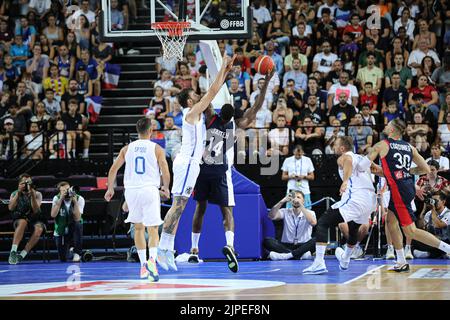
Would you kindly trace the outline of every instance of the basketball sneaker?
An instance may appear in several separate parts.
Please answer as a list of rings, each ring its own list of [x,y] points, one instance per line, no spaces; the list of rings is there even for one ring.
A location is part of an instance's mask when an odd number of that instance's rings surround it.
[[[18,255],[16,251],[11,251],[9,256],[8,263],[11,264],[15,264],[13,265],[17,264],[17,257]]]
[[[315,261],[307,268],[303,270],[303,274],[307,274],[316,275],[327,273],[328,271],[327,269],[324,261],[320,262],[316,261],[318,260],[313,260]]]
[[[348,270],[349,262],[351,261],[345,261],[343,257],[344,253],[344,251],[342,248],[338,247],[337,247],[335,251],[335,255],[337,259],[339,262],[339,266],[340,270],[344,271]]]
[[[415,258],[428,258],[430,255],[430,253],[425,251],[415,250],[413,250],[413,255],[414,253]]]
[[[141,266],[140,273],[140,278],[143,279],[147,279],[149,276],[149,271],[147,269],[146,264],[148,263],[145,263],[145,264]]]
[[[146,269],[148,272],[148,278],[151,282],[155,282],[159,281],[159,275],[156,264],[155,260],[152,258],[151,257],[145,265],[144,265]]]
[[[288,260],[289,258],[289,257],[287,253],[279,253],[272,251],[269,254],[269,258],[274,261],[284,260]]]
[[[170,270],[169,269],[167,262],[167,259],[166,254],[167,250],[160,249],[158,246],[157,251],[157,256],[156,261],[161,267],[163,269],[166,271]]]
[[[175,262],[174,251],[168,250],[166,250],[166,261],[169,268],[175,271],[178,271],[177,267]]]
[[[352,259],[356,259],[361,258],[364,254],[363,249],[358,245],[357,247],[356,245],[352,253],[351,258]]]
[[[22,256],[23,255],[18,254],[16,260],[17,258],[16,263],[17,264],[21,263],[24,259]]]
[[[225,246],[224,248],[223,246],[222,252],[225,256],[227,259],[227,264],[229,269],[234,273],[238,272],[239,267],[238,264],[237,258],[233,248],[229,246]]]
[[[414,259],[414,257],[411,251],[411,246],[407,245],[406,244],[404,251],[405,249],[405,258],[408,259]]]
[[[410,270],[409,264],[405,263],[406,264],[400,264],[396,263],[393,267],[388,268],[388,271],[391,272],[403,273],[404,272],[409,272]]]
[[[388,260],[395,259],[395,254],[394,247],[392,245],[388,245],[388,249],[387,250],[385,259]]]
[[[195,251],[191,250],[190,255],[188,259],[188,263],[199,263],[199,260],[198,251],[194,252]]]
[[[311,260],[313,256],[312,255],[310,251],[307,251],[305,254],[304,253],[300,259],[301,260]]]

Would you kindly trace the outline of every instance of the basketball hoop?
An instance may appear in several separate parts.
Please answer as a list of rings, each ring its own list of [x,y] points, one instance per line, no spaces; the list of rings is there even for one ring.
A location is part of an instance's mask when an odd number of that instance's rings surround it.
[[[152,23],[151,26],[154,31],[161,42],[163,50],[163,60],[171,60],[175,58],[179,61],[183,61],[183,50],[186,43],[187,36],[186,32],[190,31],[191,25],[189,22],[175,22],[172,21],[168,22],[160,22]]]

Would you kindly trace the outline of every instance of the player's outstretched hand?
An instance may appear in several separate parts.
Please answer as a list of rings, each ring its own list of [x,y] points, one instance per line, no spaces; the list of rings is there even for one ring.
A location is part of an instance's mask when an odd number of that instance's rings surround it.
[[[225,66],[225,71],[228,72],[232,70],[234,61],[236,59],[237,55],[233,55],[233,57],[229,57],[225,51],[223,58],[223,63],[222,61],[224,68]]]
[[[170,199],[170,194],[169,190],[163,187],[162,187],[160,191],[160,195],[161,201],[166,201]]]
[[[104,199],[108,202],[113,198],[114,194],[114,190],[112,189],[108,189],[106,193],[105,194]]]
[[[348,183],[349,182],[345,181],[341,184],[340,191],[340,195],[344,194],[347,189]]]

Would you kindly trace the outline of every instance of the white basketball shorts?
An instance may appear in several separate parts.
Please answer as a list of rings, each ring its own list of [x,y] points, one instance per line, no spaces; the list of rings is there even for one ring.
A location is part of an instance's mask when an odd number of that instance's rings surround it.
[[[125,223],[141,223],[145,226],[158,226],[162,224],[160,209],[161,205],[160,200],[160,196],[158,188],[154,186],[149,186],[141,188],[125,189],[125,199],[129,209],[129,213]]]
[[[171,192],[173,196],[181,196],[189,198],[193,191],[198,177],[200,172],[200,165],[197,161],[193,160],[185,160],[180,158],[181,154],[178,154],[173,164],[172,171],[173,169],[173,183]]]

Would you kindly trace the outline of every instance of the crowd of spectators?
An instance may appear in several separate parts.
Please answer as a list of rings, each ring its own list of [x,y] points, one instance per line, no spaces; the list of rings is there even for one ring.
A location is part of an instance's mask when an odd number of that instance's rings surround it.
[[[238,55],[227,83],[234,100],[237,118],[253,105],[264,82],[264,76],[254,71],[254,62],[259,55],[270,55],[275,64],[276,73],[271,80],[262,110],[257,115],[253,128],[264,128],[257,135],[252,128],[248,130],[250,152],[270,154],[274,152],[284,155],[292,151],[294,145],[301,145],[306,154],[331,154],[333,142],[338,135],[348,134],[354,138],[356,152],[363,154],[379,139],[385,124],[390,120],[400,117],[408,123],[407,139],[426,157],[430,155],[432,143],[441,146],[443,151],[450,151],[450,130],[447,124],[448,108],[450,100],[450,5],[444,1],[411,0],[401,1],[366,1],[326,0],[322,1],[290,0],[252,0],[251,4],[253,15],[253,33],[250,39],[218,40],[220,51]],[[159,78],[155,85],[155,96],[145,114],[154,114],[159,128],[163,129],[165,116],[171,113],[177,103],[176,95],[182,88],[193,87],[199,95],[204,94],[205,63],[197,45],[188,43],[185,48],[185,61],[165,61],[160,57],[156,59]],[[235,2],[213,2],[205,15],[205,24],[214,25],[221,12],[230,12]],[[263,150],[260,141],[250,141],[262,137],[270,142]],[[179,128],[182,123],[175,121],[175,127]],[[369,13],[368,5],[374,5]]]

